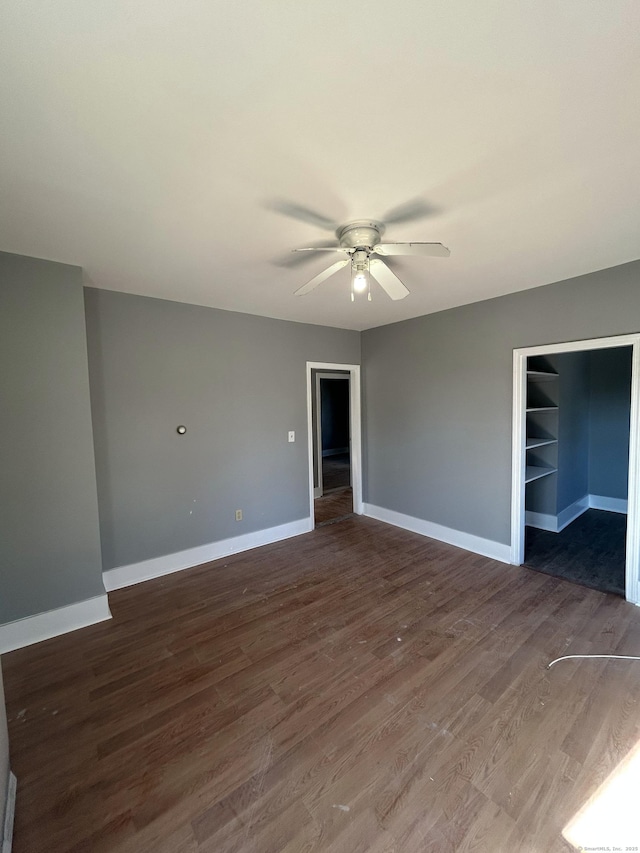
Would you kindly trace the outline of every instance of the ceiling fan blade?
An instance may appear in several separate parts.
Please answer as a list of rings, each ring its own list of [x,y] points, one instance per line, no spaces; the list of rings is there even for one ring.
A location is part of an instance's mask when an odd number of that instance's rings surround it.
[[[317,226],[324,229],[334,231],[338,228],[338,224],[322,214],[301,205],[282,199],[274,199],[266,202],[266,208],[300,221]]]
[[[316,242],[313,247],[306,248],[302,251],[298,253],[290,251],[272,260],[272,263],[277,266],[287,268],[293,268],[313,260],[313,255],[310,250],[312,248],[317,250],[338,249],[338,244],[336,240],[327,240]]]
[[[384,256],[415,255],[442,257],[450,257],[450,250],[442,244],[437,242],[408,242],[406,243],[380,243],[373,247],[372,251],[377,254]]]
[[[402,299],[409,295],[409,291],[406,287],[389,267],[381,259],[371,259],[369,263],[370,274],[374,277],[392,300],[397,300]]]
[[[389,210],[382,220],[386,225],[409,222],[435,215],[440,212],[439,208],[430,204],[423,199],[418,197]]]
[[[324,251],[343,252],[349,252],[351,249],[339,246],[329,246],[325,247],[321,246],[316,246],[314,247],[305,247],[293,249],[291,253],[308,252]]]
[[[302,296],[308,293],[349,263],[349,258],[335,263],[317,275],[293,293],[296,296]]]

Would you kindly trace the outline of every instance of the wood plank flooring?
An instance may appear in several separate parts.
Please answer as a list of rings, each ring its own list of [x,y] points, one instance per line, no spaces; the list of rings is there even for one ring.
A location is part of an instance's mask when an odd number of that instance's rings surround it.
[[[354,517],[303,536],[110,594],[114,620],[3,656],[13,769],[19,778],[13,853],[307,853],[331,851],[379,853],[559,851],[574,849],[560,836],[563,827],[638,741],[640,734],[640,665],[609,661],[564,662],[548,670],[548,661],[565,653],[640,653],[640,610],[618,598],[524,569],[510,567],[365,518]]]
[[[316,525],[322,524],[344,518],[353,512],[353,495],[351,487],[348,487],[330,492],[314,500],[314,517]]]

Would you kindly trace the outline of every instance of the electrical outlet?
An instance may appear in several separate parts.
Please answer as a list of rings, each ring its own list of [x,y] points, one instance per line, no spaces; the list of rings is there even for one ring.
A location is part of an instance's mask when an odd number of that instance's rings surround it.
[[[295,442],[295,431],[292,430],[288,432],[288,442],[290,443]]]
[[[235,520],[238,521],[242,521],[243,517],[243,512],[241,509],[237,509],[235,513]]]

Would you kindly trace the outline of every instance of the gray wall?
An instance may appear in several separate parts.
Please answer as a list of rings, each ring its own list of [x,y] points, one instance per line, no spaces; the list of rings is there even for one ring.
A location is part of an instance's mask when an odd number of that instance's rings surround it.
[[[363,332],[362,339],[367,474],[364,497],[367,502],[505,544],[510,542],[512,352],[514,348],[636,332],[640,330],[640,262],[634,262],[558,283]]]
[[[6,713],[1,664],[0,665],[0,842],[2,839],[2,833],[4,825],[5,810],[9,772],[9,746]]]
[[[307,517],[309,512],[306,388],[306,361],[360,363],[360,333],[301,324],[106,291],[86,290],[85,295],[103,562],[106,570]],[[187,434],[181,438],[175,431],[178,424],[186,424]],[[296,443],[287,443],[287,430],[296,430]],[[235,522],[235,509],[243,509],[244,521]]]
[[[590,400],[589,493],[596,495],[623,499],[627,499],[631,376],[632,350],[628,347],[590,352]]]
[[[82,281],[80,268],[0,252],[0,434],[2,438],[0,445],[0,569],[1,573],[0,624],[103,594],[95,471],[90,410]]]

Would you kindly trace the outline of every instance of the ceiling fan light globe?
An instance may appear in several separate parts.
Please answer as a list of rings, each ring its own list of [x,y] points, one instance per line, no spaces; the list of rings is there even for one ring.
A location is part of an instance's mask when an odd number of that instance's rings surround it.
[[[365,272],[361,271],[356,273],[353,278],[353,288],[356,293],[362,293],[366,291],[368,287],[368,278]]]

